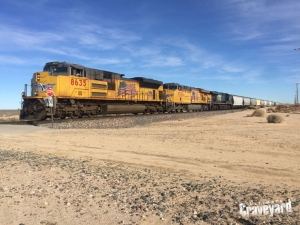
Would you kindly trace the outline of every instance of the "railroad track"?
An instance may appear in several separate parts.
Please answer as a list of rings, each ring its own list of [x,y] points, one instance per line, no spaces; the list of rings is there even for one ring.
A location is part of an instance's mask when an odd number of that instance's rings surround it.
[[[217,114],[225,114],[227,113],[241,111],[241,109],[233,109],[231,110],[216,110],[212,111],[192,112],[171,113],[163,113],[143,114],[136,114],[138,115],[130,114],[121,114],[103,115],[95,116],[90,118],[88,117],[72,119],[72,118],[61,119],[57,119],[57,118],[53,119],[53,123],[60,123],[76,121],[88,121],[92,120],[109,119],[115,118],[134,117],[142,117],[157,116],[161,116],[182,114],[190,114],[201,113],[210,115]],[[30,125],[37,126],[43,124],[51,124],[52,120],[50,119],[46,119],[48,120],[36,121],[38,120],[24,121],[14,121],[0,122],[0,127],[2,125],[1,124],[6,125]]]

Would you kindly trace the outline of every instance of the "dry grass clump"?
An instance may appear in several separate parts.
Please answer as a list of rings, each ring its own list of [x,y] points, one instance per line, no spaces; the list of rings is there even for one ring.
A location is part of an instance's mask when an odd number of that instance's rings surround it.
[[[300,113],[300,105],[278,105],[280,106],[276,106],[276,112],[287,113],[296,113],[296,114]]]
[[[251,117],[255,116],[256,117],[264,117],[266,113],[267,112],[263,109],[258,109],[254,111],[251,115]]]
[[[268,123],[281,123],[285,120],[284,119],[282,116],[275,114],[270,114],[267,118]]]
[[[267,109],[267,113],[276,113],[277,112],[276,108],[272,107],[270,107]]]
[[[0,122],[12,122],[19,121],[19,116],[12,116],[8,117],[0,117]]]

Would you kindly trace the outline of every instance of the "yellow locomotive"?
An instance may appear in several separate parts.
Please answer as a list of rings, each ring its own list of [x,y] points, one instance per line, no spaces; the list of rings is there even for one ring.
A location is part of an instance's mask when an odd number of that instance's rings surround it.
[[[211,101],[211,96],[210,92],[202,89],[189,87],[188,86],[184,86],[177,83],[165,83],[163,87],[164,87],[165,100],[167,104],[167,111],[188,111],[193,110],[191,111],[200,110],[209,110],[210,105]]]
[[[61,118],[69,117],[74,118],[85,116],[91,117],[95,115],[116,114],[132,113],[135,114],[139,113],[172,112],[203,110],[210,110],[212,96],[209,91],[204,90],[181,85],[176,83],[168,83],[164,84],[160,81],[141,77],[137,77],[128,79],[122,74],[96,69],[88,68],[81,65],[63,62],[48,62],[45,66],[42,72],[35,72],[31,80],[31,94],[27,96],[27,85],[25,85],[25,90],[22,94],[23,98],[22,107],[20,114],[20,119],[33,120],[42,120],[51,116],[50,111],[52,107],[54,117]]]

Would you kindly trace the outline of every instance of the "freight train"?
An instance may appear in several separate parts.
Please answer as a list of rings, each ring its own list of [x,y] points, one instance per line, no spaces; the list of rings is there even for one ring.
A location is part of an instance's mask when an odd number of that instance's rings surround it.
[[[141,77],[127,78],[122,74],[107,71],[85,67],[78,64],[63,62],[49,62],[45,64],[43,71],[34,73],[30,85],[30,94],[27,93],[28,86],[26,83],[22,97],[22,104],[20,115],[20,120],[43,120],[53,116],[57,118],[63,119],[67,117],[78,118],[85,116],[92,117],[97,115],[137,113],[164,113],[227,109],[240,108],[252,105],[266,105],[270,106],[278,104],[278,103],[213,91],[183,85],[176,83],[164,83],[157,80]]]

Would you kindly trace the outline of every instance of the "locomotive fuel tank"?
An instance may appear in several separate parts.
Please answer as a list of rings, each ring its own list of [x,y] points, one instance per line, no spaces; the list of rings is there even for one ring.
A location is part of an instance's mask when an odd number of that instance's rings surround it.
[[[188,105],[187,109],[190,110],[203,110],[203,106],[201,105]]]
[[[104,105],[103,109],[103,113],[106,114],[119,114],[134,113],[132,114],[138,113],[142,113],[146,110],[145,105],[140,104],[128,105],[123,105],[111,104],[109,105]]]

